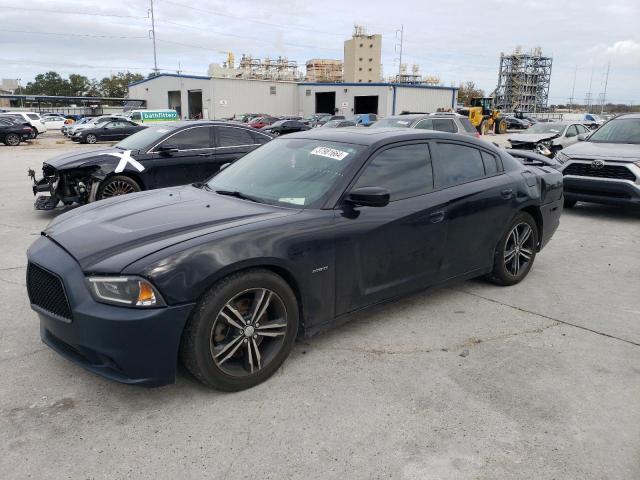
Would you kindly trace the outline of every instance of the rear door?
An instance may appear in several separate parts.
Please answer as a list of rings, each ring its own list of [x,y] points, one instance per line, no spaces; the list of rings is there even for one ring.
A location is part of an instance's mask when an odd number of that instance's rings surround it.
[[[494,250],[498,242],[513,214],[511,205],[515,198],[516,186],[512,178],[503,172],[500,159],[491,152],[465,142],[441,141],[433,141],[432,146],[435,183],[437,189],[443,193],[447,203],[446,216],[448,220],[446,245],[443,264],[443,274],[446,279],[462,275],[489,267],[492,263]]]
[[[341,215],[337,216],[336,237],[336,313],[340,314],[355,310],[361,307],[400,295],[436,282],[439,276],[446,233],[446,218],[442,192],[433,192],[434,185],[428,142],[418,142],[391,146],[378,151],[370,159],[352,188],[365,187],[384,187],[391,193],[390,203],[384,207],[342,207]]]
[[[152,176],[155,182],[155,188],[186,184],[203,181],[207,179],[208,164],[212,161],[215,150],[213,142],[213,128],[209,125],[187,127],[168,137],[152,149],[154,158],[152,162],[153,168]],[[162,146],[178,149],[173,153],[166,153],[161,151]]]

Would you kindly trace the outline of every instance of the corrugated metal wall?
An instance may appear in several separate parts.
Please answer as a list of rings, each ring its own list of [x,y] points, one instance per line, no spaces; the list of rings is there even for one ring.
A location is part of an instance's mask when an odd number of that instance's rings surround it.
[[[455,90],[451,89],[421,88],[397,86],[395,113],[399,114],[403,111],[426,112],[436,112],[439,107],[445,109],[454,107],[454,94]]]
[[[277,116],[282,115],[298,115],[297,96],[297,83],[252,80],[230,79],[215,78],[211,80],[213,91],[213,100],[211,118],[222,118],[247,113],[263,113]]]

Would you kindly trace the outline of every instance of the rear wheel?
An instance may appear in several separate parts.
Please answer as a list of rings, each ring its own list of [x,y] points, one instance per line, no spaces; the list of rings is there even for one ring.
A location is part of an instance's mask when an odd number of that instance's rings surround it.
[[[117,175],[109,178],[101,184],[98,191],[97,198],[99,200],[116,196],[124,195],[137,192],[141,190],[139,184],[134,180],[129,177],[121,175]]]
[[[526,277],[532,267],[536,254],[538,242],[538,227],[532,216],[525,212],[520,212],[511,223],[496,248],[493,270],[489,277],[496,284],[505,286],[517,284]]]
[[[274,374],[291,351],[297,334],[298,324],[298,306],[296,297],[286,282],[279,276],[269,270],[257,269],[234,274],[219,281],[206,293],[195,308],[182,336],[180,355],[183,363],[194,376],[208,386],[227,391],[237,391],[252,387],[264,381]]]
[[[6,146],[17,146],[19,145],[21,140],[20,135],[14,133],[10,133],[5,136],[4,142]]]

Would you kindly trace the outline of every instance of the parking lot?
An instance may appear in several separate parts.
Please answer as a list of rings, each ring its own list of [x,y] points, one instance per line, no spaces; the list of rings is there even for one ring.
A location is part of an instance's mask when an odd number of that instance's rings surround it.
[[[0,441],[4,448],[0,461],[0,475],[6,479],[191,478],[451,479],[466,478],[491,479],[639,479],[640,475],[640,211],[584,204],[563,213],[559,230],[538,257],[528,279],[513,287],[498,287],[479,279],[424,293],[367,312],[357,320],[297,345],[283,367],[267,382],[244,392],[228,394],[206,389],[182,369],[175,385],[154,389],[124,386],[89,373],[46,348],[40,341],[37,316],[29,307],[25,286],[26,249],[56,213],[34,211],[27,168],[39,170],[43,160],[60,154],[105,146],[77,145],[51,133],[20,147],[0,147],[0,292],[3,308],[0,323]]]

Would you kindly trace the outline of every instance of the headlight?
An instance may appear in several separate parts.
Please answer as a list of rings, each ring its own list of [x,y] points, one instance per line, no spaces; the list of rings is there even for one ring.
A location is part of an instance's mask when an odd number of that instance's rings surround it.
[[[166,305],[159,293],[151,283],[143,278],[131,276],[113,277],[105,277],[95,276],[87,278],[89,288],[94,298],[98,302],[121,306],[148,308],[149,307],[160,307]]]
[[[555,156],[555,160],[562,164],[566,163],[570,158],[570,157],[560,151],[558,151]]]

